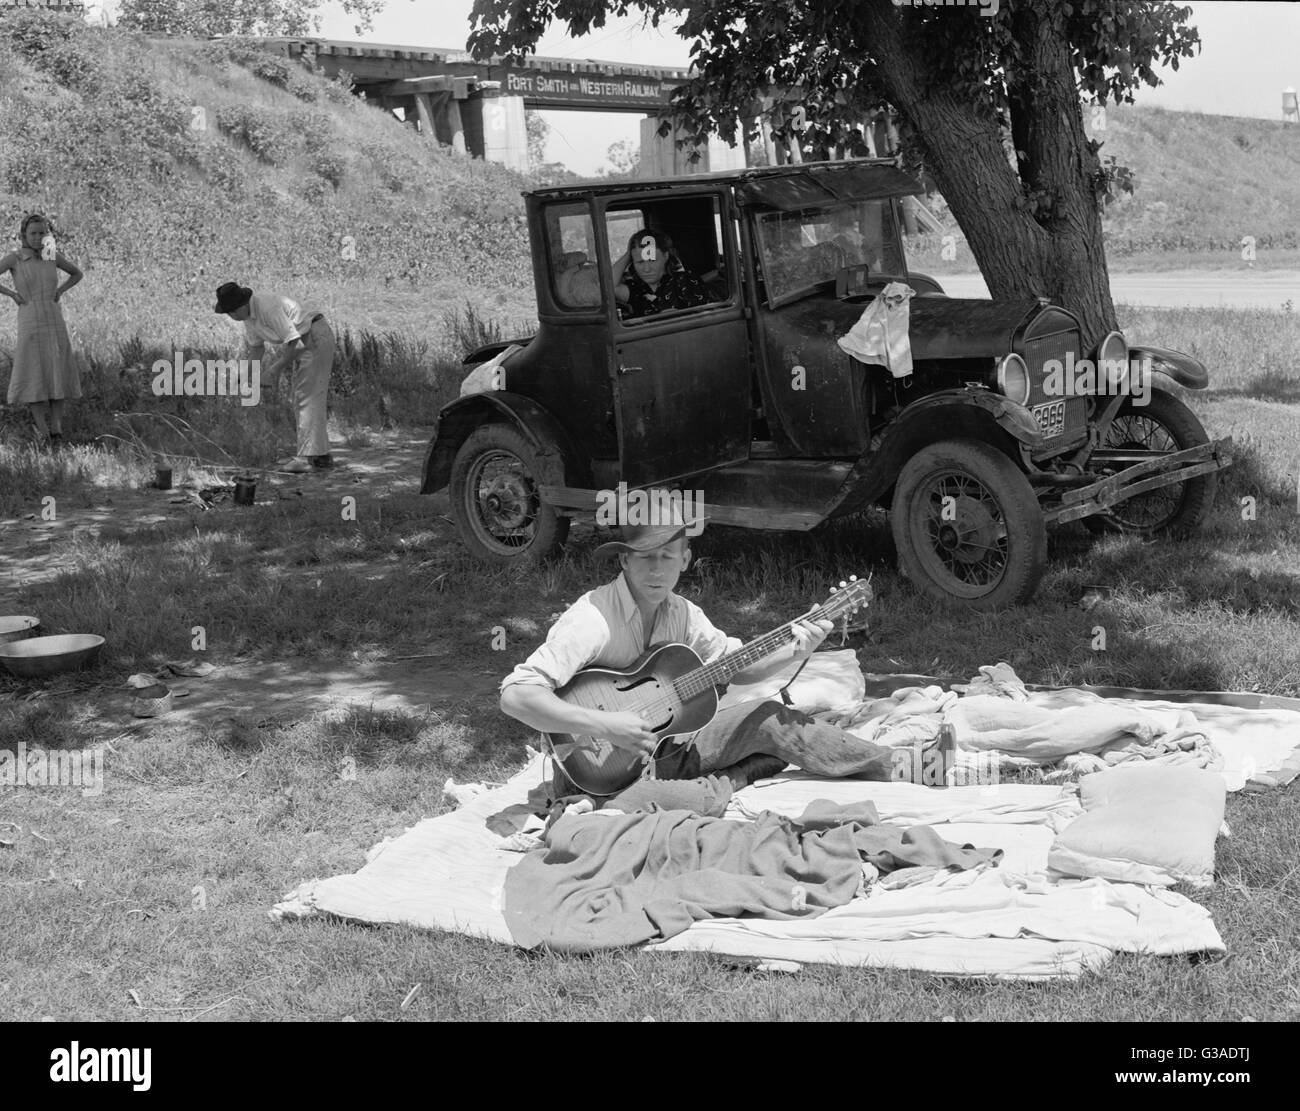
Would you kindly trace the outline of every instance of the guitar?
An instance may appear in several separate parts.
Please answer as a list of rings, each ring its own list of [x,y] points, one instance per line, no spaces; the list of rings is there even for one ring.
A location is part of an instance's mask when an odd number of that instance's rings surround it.
[[[717,687],[794,640],[790,628],[799,621],[843,618],[867,605],[873,596],[868,581],[853,577],[833,592],[829,601],[706,665],[692,648],[679,643],[651,647],[628,668],[588,667],[579,672],[555,694],[566,703],[588,709],[639,712],[645,717],[659,742],[650,759],[595,736],[543,732],[551,754],[565,774],[583,793],[606,797],[622,791],[651,770],[669,738],[698,731],[714,719],[718,704]]]

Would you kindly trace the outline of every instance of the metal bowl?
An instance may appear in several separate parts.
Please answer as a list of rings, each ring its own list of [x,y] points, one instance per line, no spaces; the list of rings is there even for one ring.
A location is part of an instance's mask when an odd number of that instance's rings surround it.
[[[105,641],[102,636],[90,634],[70,634],[66,635],[33,637],[0,645],[0,662],[14,675],[26,678],[41,678],[89,666],[93,663]]]
[[[0,644],[8,643],[33,636],[35,630],[39,625],[39,620],[36,616],[16,615],[14,616],[0,616]]]

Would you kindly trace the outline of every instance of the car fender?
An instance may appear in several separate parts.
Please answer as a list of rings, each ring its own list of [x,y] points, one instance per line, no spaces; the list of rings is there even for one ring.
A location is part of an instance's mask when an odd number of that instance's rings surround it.
[[[462,360],[462,365],[470,366],[487,361],[514,344],[522,348],[530,344],[535,337],[531,336],[494,342],[482,346],[468,353]]]
[[[441,410],[424,469],[422,494],[434,493],[447,486],[455,456],[463,443],[476,428],[485,423],[508,423],[518,428],[538,452],[539,467],[542,473],[537,476],[540,483],[550,485],[584,486],[587,478],[581,455],[571,437],[552,413],[531,398],[507,391],[487,391],[468,395],[450,403]],[[560,447],[559,454],[551,444]]]
[[[887,428],[875,449],[862,457],[846,484],[856,486],[837,510],[837,514],[853,512],[879,500],[893,487],[902,468],[917,451],[934,442],[953,439],[974,439],[989,443],[1006,453],[1017,465],[1021,465],[1021,444],[1032,451],[1042,444],[1038,426],[1027,408],[983,387],[969,386],[964,388],[939,391],[912,404]]]
[[[1129,348],[1130,360],[1143,364],[1150,359],[1150,373],[1154,382],[1159,384],[1162,379],[1190,389],[1204,389],[1208,386],[1209,378],[1207,367],[1198,360],[1181,352],[1148,345],[1134,345]]]

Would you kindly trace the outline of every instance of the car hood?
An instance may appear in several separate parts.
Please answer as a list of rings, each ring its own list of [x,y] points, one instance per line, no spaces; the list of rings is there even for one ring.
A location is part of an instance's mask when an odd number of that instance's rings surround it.
[[[1011,351],[1014,334],[1042,311],[1054,311],[1038,300],[996,301],[984,299],[962,299],[927,294],[914,297],[909,301],[909,333],[913,358],[919,360],[989,356],[999,357]],[[848,332],[872,302],[844,303],[832,296],[816,296],[770,311],[780,331],[790,336],[839,338]]]

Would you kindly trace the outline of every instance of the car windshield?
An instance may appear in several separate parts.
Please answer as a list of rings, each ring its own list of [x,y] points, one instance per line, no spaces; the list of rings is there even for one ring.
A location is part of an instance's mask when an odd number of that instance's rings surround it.
[[[871,274],[906,274],[906,267],[890,202],[886,199],[840,203],[801,211],[780,211],[764,213],[758,217],[759,246],[768,302],[777,304],[805,295],[824,283],[835,281],[838,271],[847,266],[867,265]]]

